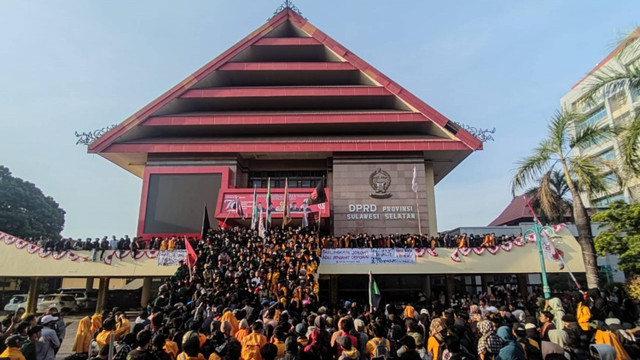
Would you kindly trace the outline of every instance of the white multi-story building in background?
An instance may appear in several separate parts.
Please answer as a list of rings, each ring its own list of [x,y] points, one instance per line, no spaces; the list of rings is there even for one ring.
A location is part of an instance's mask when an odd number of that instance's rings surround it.
[[[602,74],[610,69],[623,69],[633,63],[636,67],[640,57],[640,51],[622,51],[624,46],[620,45],[603,60],[581,80],[571,88],[569,92],[562,97],[561,102],[563,109],[583,113],[589,115],[586,124],[606,124],[616,127],[632,120],[640,109],[640,88],[633,89],[626,85],[607,92],[602,91],[592,97],[587,94],[594,79],[594,74]],[[585,194],[581,196],[586,207],[606,207],[612,202],[618,200],[633,202],[640,200],[640,176],[628,180],[623,188],[619,187],[616,175],[612,172],[604,174],[609,187],[606,193],[596,194],[590,197]],[[619,138],[612,137],[597,142],[590,147],[574,149],[574,155],[596,155],[607,161],[618,161],[620,152]],[[640,31],[640,27],[633,31],[635,35]],[[634,49],[640,49],[637,45]]]

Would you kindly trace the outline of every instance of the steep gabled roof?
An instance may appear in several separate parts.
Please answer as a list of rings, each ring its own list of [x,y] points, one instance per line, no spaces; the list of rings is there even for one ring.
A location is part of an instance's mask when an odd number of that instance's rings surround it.
[[[203,93],[195,90],[197,84],[212,73],[223,68],[252,70],[246,66],[263,67],[277,67],[278,63],[256,63],[229,62],[234,58],[253,45],[300,45],[321,44],[341,58],[343,62],[319,64],[315,66],[324,66],[347,67],[359,70],[376,83],[385,91],[396,96],[416,111],[422,114],[426,120],[434,123],[439,128],[450,135],[451,139],[459,141],[472,151],[482,149],[482,142],[464,130],[451,123],[447,118],[387,77],[379,71],[318,29],[301,16],[287,8],[276,15],[263,25],[229,49],[127,119],[91,144],[88,150],[92,153],[101,153],[114,143],[130,130],[144,122],[173,100],[183,97],[196,96]],[[303,33],[309,37],[289,38],[269,37],[274,32],[282,32],[286,26],[293,26],[298,33]],[[314,63],[285,63],[280,66],[297,66],[304,70],[313,68]],[[254,96],[245,90],[244,96]],[[254,94],[260,89],[253,89]]]
[[[526,204],[525,196],[515,196],[509,204],[496,219],[495,219],[487,226],[496,226],[513,225],[517,225],[522,222],[529,222],[533,221],[533,216],[530,211]]]

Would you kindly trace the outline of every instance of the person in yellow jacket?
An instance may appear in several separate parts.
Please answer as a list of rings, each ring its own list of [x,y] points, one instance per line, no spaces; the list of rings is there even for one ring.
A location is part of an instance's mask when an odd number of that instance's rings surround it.
[[[112,318],[108,318],[103,321],[102,330],[96,337],[96,341],[99,347],[102,348],[110,343],[110,338],[111,334],[115,332],[116,326],[116,320]]]
[[[103,319],[102,314],[95,313],[91,318],[91,327],[90,329],[92,336],[96,334],[100,329],[102,327],[102,323]]]
[[[200,341],[198,332],[191,330],[186,333],[183,337],[182,344],[182,352],[177,356],[177,360],[205,360],[204,356],[200,352]]]
[[[599,321],[590,322],[590,326],[597,329],[594,336],[594,340],[595,344],[604,344],[612,346],[615,350],[616,354],[616,360],[631,360],[631,358],[628,354],[618,338],[615,334],[608,330],[601,330],[602,327],[606,329],[606,325]]]
[[[239,322],[230,310],[226,310],[223,314],[220,320],[221,323],[225,321],[229,322],[231,326],[231,331],[230,336],[235,336],[236,333],[239,329]]]
[[[247,336],[249,332],[249,328],[248,323],[246,319],[242,319],[239,323],[239,329],[236,333],[234,337],[236,338],[238,342],[242,342],[242,339]]]
[[[178,344],[167,337],[164,344],[163,349],[170,357],[172,360],[176,360],[179,350]]]
[[[404,304],[406,305],[403,305],[404,310],[403,313],[403,319],[411,318],[415,318],[415,308],[412,306],[408,304]]]
[[[92,326],[91,319],[88,315],[79,321],[76,335],[74,345],[73,343],[72,351],[77,354],[81,354],[88,353],[90,344],[93,337],[93,334],[91,330]]]
[[[168,245],[167,250],[172,251],[174,251],[176,248],[176,241],[175,237],[173,237],[168,241]]]
[[[128,334],[130,333],[131,329],[130,321],[126,318],[126,315],[122,312],[118,312],[116,315],[116,321],[117,323],[114,335],[115,336],[115,340],[118,341]]]
[[[258,321],[253,324],[252,329],[252,333],[244,337],[241,343],[242,348],[241,352],[241,356],[243,360],[262,360],[260,350],[267,342],[267,338],[262,334],[263,328],[262,322]]]
[[[4,359],[17,360],[26,360],[24,356],[20,350],[20,347],[27,338],[28,337],[17,334],[15,334],[8,337],[5,341],[7,348],[0,354],[0,358]]]
[[[578,302],[577,303],[576,314],[577,322],[584,332],[589,330],[589,322],[591,318],[591,313],[589,307],[584,304],[584,299],[581,294],[577,293],[574,296],[574,301]]]

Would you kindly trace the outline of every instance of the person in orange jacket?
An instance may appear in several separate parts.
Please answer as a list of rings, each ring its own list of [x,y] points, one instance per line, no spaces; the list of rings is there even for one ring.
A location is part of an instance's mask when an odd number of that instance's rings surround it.
[[[263,328],[263,322],[258,321],[253,324],[252,329],[252,333],[244,337],[241,343],[242,348],[241,352],[241,356],[243,360],[262,360],[262,357],[260,353],[260,349],[267,343],[267,338],[262,334]]]
[[[72,351],[77,354],[84,354],[88,353],[90,344],[93,338],[93,334],[91,330],[92,326],[91,319],[88,315],[79,321],[76,335],[74,345],[73,343]]]

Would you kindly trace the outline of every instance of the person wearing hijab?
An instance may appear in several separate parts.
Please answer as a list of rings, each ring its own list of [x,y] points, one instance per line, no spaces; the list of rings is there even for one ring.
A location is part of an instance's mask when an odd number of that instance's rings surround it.
[[[574,303],[575,301],[576,305],[576,315],[577,321],[579,325],[583,331],[589,331],[589,322],[591,318],[591,312],[589,308],[585,303],[583,296],[579,291],[573,294]]]
[[[526,356],[522,345],[517,341],[512,333],[512,329],[507,326],[500,326],[497,331],[497,335],[502,342],[502,347],[499,351],[497,358],[503,360],[526,360]]]
[[[565,314],[562,304],[561,300],[559,298],[555,297],[549,300],[548,303],[549,307],[549,311],[553,314],[554,317],[553,322],[556,329],[563,329],[564,325],[562,321],[562,318]]]
[[[500,339],[494,331],[493,324],[490,320],[483,320],[478,323],[478,331],[480,335],[478,342],[478,355],[481,360],[492,359],[499,353],[502,346],[502,343]]]
[[[548,334],[549,340],[550,341],[566,349],[567,347],[568,340],[568,336],[566,332],[564,330],[560,329],[552,329],[554,330],[549,330]]]
[[[87,316],[79,320],[77,332],[73,346],[72,351],[77,354],[84,354],[88,353],[90,344],[94,335],[91,331],[91,318]]]
[[[434,359],[437,359],[440,345],[444,342],[444,338],[445,336],[444,331],[446,330],[445,323],[443,318],[439,317],[434,319],[431,323],[429,331],[430,335],[427,342],[427,351],[432,354]]]
[[[591,344],[590,347],[590,352],[593,358],[603,360],[616,360],[616,350],[612,346],[604,344]]]
[[[230,323],[231,327],[231,331],[230,335],[233,336],[235,335],[239,328],[239,322],[230,310],[226,310],[223,314],[220,320],[222,322],[227,321]]]

